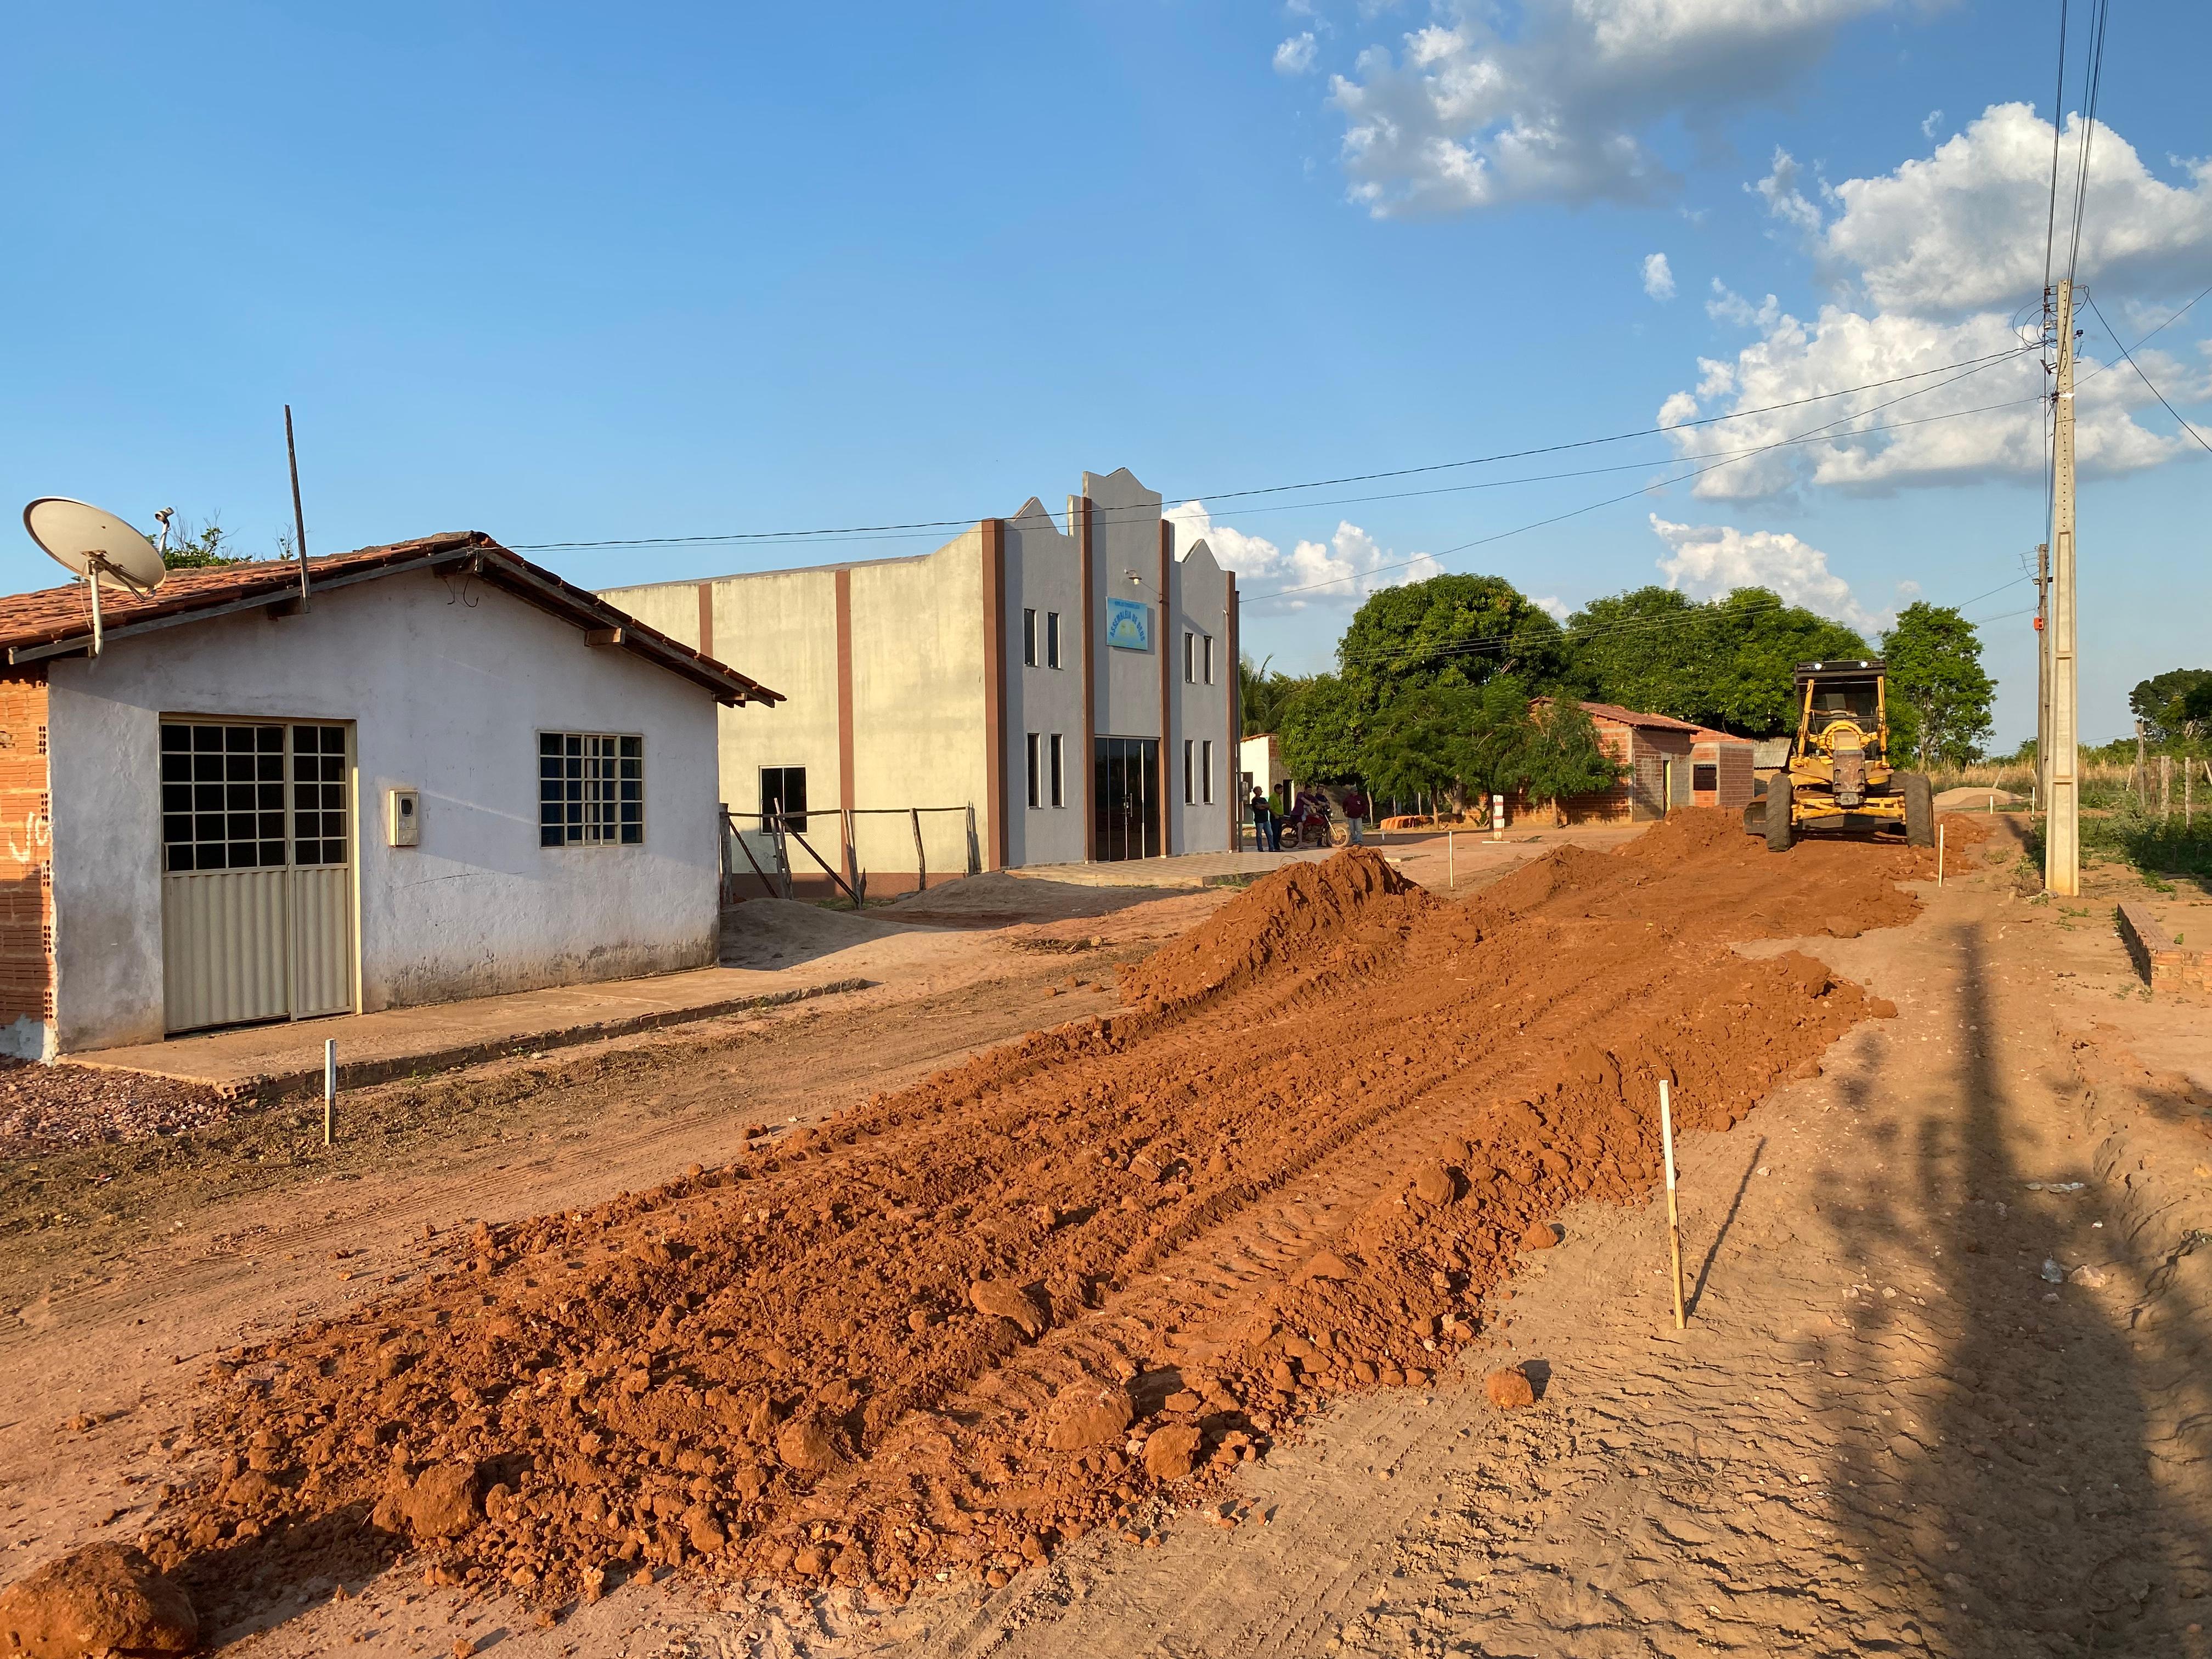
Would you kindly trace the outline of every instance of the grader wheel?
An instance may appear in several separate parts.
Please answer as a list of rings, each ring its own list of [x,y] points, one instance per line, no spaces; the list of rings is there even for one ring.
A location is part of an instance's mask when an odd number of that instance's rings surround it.
[[[1784,780],[1778,779],[1770,787],[1765,799],[1765,808],[1764,825],[1766,842],[1771,852],[1787,852],[1792,845],[1794,827],[1791,811],[1793,793]]]

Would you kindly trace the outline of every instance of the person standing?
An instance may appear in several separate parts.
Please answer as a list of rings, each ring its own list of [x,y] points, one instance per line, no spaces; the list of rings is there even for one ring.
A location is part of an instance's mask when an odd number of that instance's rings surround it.
[[[1255,830],[1255,849],[1276,852],[1281,851],[1279,823],[1267,793],[1255,782],[1249,804],[1249,810]]]
[[[1364,826],[1372,810],[1368,799],[1356,782],[1344,789],[1339,803],[1346,820],[1349,844],[1355,846],[1364,846]]]

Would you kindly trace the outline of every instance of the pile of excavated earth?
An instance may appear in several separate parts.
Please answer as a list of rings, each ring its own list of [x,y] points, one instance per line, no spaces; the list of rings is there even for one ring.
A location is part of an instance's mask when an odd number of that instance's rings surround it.
[[[651,1567],[908,1595],[944,1579],[1003,1578],[1085,1532],[1221,1498],[1218,1484],[1339,1391],[1447,1381],[1457,1348],[1501,1312],[1517,1255],[1554,1242],[1554,1217],[1572,1200],[1642,1202],[1660,1173],[1655,1085],[1668,1077],[1682,1125],[1726,1127],[1857,1021],[1893,1012],[1802,954],[1739,955],[1735,942],[1898,925],[1916,908],[1898,881],[1934,874],[1930,853],[1809,841],[1779,860],[1718,813],[1681,814],[1612,854],[1564,847],[1457,904],[1413,887],[1371,850],[1279,870],[1124,975],[1122,1012],[1038,1034],[799,1132],[749,1131],[727,1163],[577,1212],[451,1234],[452,1255],[419,1286],[227,1359],[195,1434],[213,1469],[177,1492],[148,1547],[218,1625],[279,1585],[418,1552],[433,1579],[562,1602]]]

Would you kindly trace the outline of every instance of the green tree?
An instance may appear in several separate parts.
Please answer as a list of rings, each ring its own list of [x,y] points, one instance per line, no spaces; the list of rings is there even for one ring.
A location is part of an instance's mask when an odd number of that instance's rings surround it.
[[[186,520],[172,526],[173,544],[161,553],[164,568],[173,569],[228,567],[251,562],[253,556],[228,551],[228,533],[213,515],[196,532]]]
[[[1964,766],[1978,757],[1991,729],[1995,685],[1982,666],[1978,633],[1956,609],[1916,601],[1904,609],[1882,641],[1888,674],[1887,706],[1893,753],[1912,755],[1921,770],[1936,763]]]
[[[1760,587],[1745,587],[1701,605],[1669,588],[1652,586],[1593,601],[1568,619],[1565,641],[1570,654],[1569,680],[1593,699],[1759,737],[1794,730],[1793,670],[1800,661],[1871,655],[1861,635]]]
[[[1677,590],[1654,585],[1593,600],[1569,618],[1565,634],[1571,664],[1569,678],[1584,696],[1634,709],[1688,720],[1698,720],[1704,706],[1705,656],[1709,646],[1705,618],[1696,603]]]
[[[1469,798],[1509,788],[1519,781],[1516,769],[1532,731],[1526,685],[1514,676],[1495,676],[1479,688],[1436,684],[1402,690],[1389,699],[1366,725],[1359,755],[1361,773],[1372,787],[1391,793],[1445,795],[1462,811]]]
[[[1241,658],[1239,665],[1239,691],[1243,736],[1249,737],[1278,732],[1287,708],[1310,683],[1310,677],[1292,677],[1270,669],[1271,659],[1255,665],[1249,655]]]
[[[1526,738],[1511,768],[1529,799],[1550,805],[1556,822],[1563,822],[1562,798],[1612,788],[1624,778],[1627,769],[1605,750],[1590,714],[1576,700],[1557,696],[1539,703],[1532,713]]]
[[[1564,636],[1557,622],[1501,577],[1449,574],[1375,592],[1359,607],[1338,646],[1340,675],[1364,714],[1371,714],[1401,690],[1428,686],[1476,686],[1501,672],[1546,688],[1558,681],[1568,665]]]
[[[1300,782],[1340,784],[1353,781],[1359,774],[1360,751],[1367,718],[1343,679],[1336,675],[1315,676],[1284,712],[1278,732],[1283,766]]]
[[[2207,722],[2212,722],[2212,669],[2184,669],[2169,671],[2139,682],[2130,695],[2130,710],[2145,723],[2150,740],[2162,743],[2176,738],[2193,738],[2204,734]]]

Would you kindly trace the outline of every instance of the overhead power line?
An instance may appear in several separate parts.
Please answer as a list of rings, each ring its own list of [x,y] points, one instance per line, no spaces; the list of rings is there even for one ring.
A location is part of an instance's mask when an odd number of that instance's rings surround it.
[[[2086,197],[2089,181],[2093,143],[2099,108],[2109,0],[2096,0],[2090,35],[2082,115],[2083,130],[2080,147],[2073,209],[2073,222],[2066,279],[2070,283],[2077,280],[2079,254],[2086,214]]]
[[[1437,560],[1545,527],[1650,493],[1654,489],[1681,483],[1757,454],[1813,440],[1846,421],[1860,419],[1927,392],[1938,390],[1984,371],[1996,362],[2021,356],[2016,350],[1976,361],[1947,380],[1901,394],[1865,410],[1857,410],[1800,434],[1711,462],[1626,492],[1429,554],[1297,586],[1273,589],[1243,596],[1253,602],[1316,591],[1434,559]],[[1929,419],[1956,418],[1950,415]]]
[[[1757,617],[1781,610],[1808,609],[1778,594],[1762,601],[1746,600],[1723,611],[1716,601],[1692,603],[1676,613],[1658,617],[1638,617],[1563,632],[1576,643],[1600,641],[1608,641],[1710,626],[1733,618]],[[1392,649],[1339,657],[1340,667],[1385,665],[1401,668],[1420,664],[1479,655],[1502,654],[1516,642],[1510,635],[1494,635],[1445,646]],[[1948,608],[1960,611],[2033,578],[2023,575]],[[1976,625],[2029,612],[2014,611],[1979,620]],[[1820,620],[1848,629],[1850,625],[1823,616]]]
[[[2086,295],[2093,312],[2119,348],[2123,357],[2178,424],[2201,447],[2212,453],[2212,446],[2188,421],[2182,417],[2148,375],[2129,349],[2119,343],[2117,336],[2098,307],[2093,296]]]
[[[2053,139],[2046,228],[2046,244],[2043,284],[2046,293],[2051,285],[2052,259],[2055,248],[2056,208],[2060,167],[2060,137],[2063,124],[2064,94],[2063,90],[2068,27],[2069,0],[2061,0],[2058,35],[2057,64],[2052,115]]]
[[[2015,348],[1779,403],[1606,435],[1445,462],[1226,491],[1176,491],[1181,499],[1211,502],[1249,500],[1255,497],[1414,476],[1532,458],[1668,434],[1785,410],[1969,368],[1978,368],[2018,356],[2033,347]],[[895,532],[963,528],[993,514],[936,520],[914,520],[783,531],[736,531],[682,536],[568,540],[538,544],[512,544],[516,551],[546,551],[626,547],[703,545],[872,537]],[[1097,518],[1110,522],[1115,509],[1102,509]],[[1152,509],[1128,509],[1130,516],[1147,515]]]

